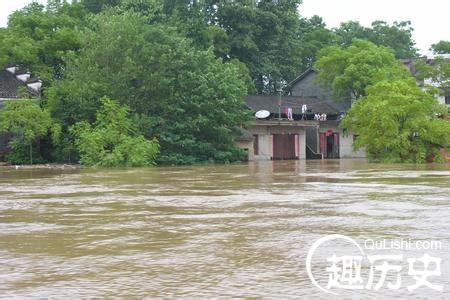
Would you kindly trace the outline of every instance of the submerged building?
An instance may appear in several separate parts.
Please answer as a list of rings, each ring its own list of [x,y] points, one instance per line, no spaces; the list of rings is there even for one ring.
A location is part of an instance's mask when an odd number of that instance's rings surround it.
[[[364,158],[366,153],[362,150],[353,152],[353,140],[358,137],[351,132],[338,126],[345,113],[350,107],[350,103],[333,101],[331,93],[317,84],[316,79],[317,73],[313,69],[309,69],[294,80],[287,87],[288,95],[268,96],[262,95],[246,96],[245,101],[247,106],[255,112],[264,111],[265,115],[261,118],[256,118],[248,130],[252,139],[247,138],[238,142],[239,146],[247,150],[249,160],[276,160],[299,159],[326,159],[349,158]]]

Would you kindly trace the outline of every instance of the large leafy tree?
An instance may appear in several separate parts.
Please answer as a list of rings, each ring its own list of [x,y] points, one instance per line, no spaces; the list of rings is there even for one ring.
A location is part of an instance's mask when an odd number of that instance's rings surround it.
[[[368,41],[355,39],[349,47],[332,46],[322,49],[319,53],[319,57],[314,67],[319,71],[319,79],[324,86],[333,90],[336,97],[347,100],[360,98],[366,94],[366,88],[380,81],[385,80],[403,78],[407,78],[411,76],[407,70],[395,57],[391,49],[382,46],[378,46]]]
[[[396,58],[411,58],[417,56],[417,51],[414,40],[412,38],[413,29],[410,21],[395,22],[391,25],[383,21],[374,21],[371,25],[371,27],[364,27],[359,22],[353,21],[341,23],[340,27],[334,29],[335,34],[338,36],[340,45],[348,46],[352,43],[353,39],[362,39],[370,41],[379,46],[383,46],[391,48],[394,51]]]
[[[217,22],[227,33],[229,49],[228,57],[238,59],[245,64],[249,69],[258,93],[273,93],[296,76],[301,69],[301,44],[299,38],[300,19],[297,8],[300,3],[300,0],[267,1],[228,1],[220,2],[217,11]]]
[[[77,29],[82,26],[85,15],[83,7],[79,3],[70,4],[64,1],[50,0],[46,7],[36,2],[34,2],[15,12],[9,16],[8,27],[0,32],[0,65],[4,65],[10,63],[23,66],[42,78],[47,85],[52,78],[60,77],[64,69],[63,57],[67,52],[79,50],[80,42]]]
[[[348,128],[358,133],[359,137],[354,144],[355,149],[364,147],[370,160],[388,162],[408,162],[421,163],[426,161],[427,157],[436,155],[439,148],[450,146],[450,123],[443,119],[447,110],[445,106],[440,104],[429,94],[421,90],[414,79],[410,78],[391,81],[384,80],[375,84],[367,89],[367,94],[356,102],[348,112],[341,126]]]
[[[212,50],[203,51],[193,48],[189,40],[179,36],[174,29],[161,25],[148,25],[145,17],[129,12],[118,15],[111,12],[105,12],[94,17],[88,29],[84,32],[80,54],[71,58],[67,64],[67,71],[65,79],[57,82],[48,92],[47,104],[53,115],[60,120],[65,128],[82,120],[93,122],[100,105],[99,98],[106,96],[130,107],[131,111],[134,115],[134,121],[147,138],[157,137],[161,145],[160,161],[168,163],[182,163],[202,161],[210,159],[225,161],[239,158],[239,152],[234,145],[234,129],[247,121],[247,117],[242,98],[246,92],[245,86],[240,78],[244,76],[234,64],[224,62],[215,58]]]

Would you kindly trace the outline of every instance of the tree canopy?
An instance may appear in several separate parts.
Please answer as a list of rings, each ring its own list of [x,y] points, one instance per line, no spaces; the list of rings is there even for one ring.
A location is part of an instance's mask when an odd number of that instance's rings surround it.
[[[432,93],[443,96],[450,96],[450,63],[449,59],[441,56],[436,56],[435,58],[428,62],[423,59],[418,60],[415,64],[416,71],[416,75],[417,79],[424,81],[424,87]]]
[[[234,146],[234,130],[249,120],[243,102],[243,97],[246,93],[246,87],[241,78],[245,75],[232,63],[225,63],[220,59],[215,58],[212,49],[204,51],[195,49],[188,40],[177,34],[176,29],[162,25],[148,25],[144,17],[132,12],[117,15],[111,12],[100,14],[93,18],[83,35],[80,54],[69,59],[65,78],[56,82],[48,92],[47,106],[55,117],[59,119],[65,128],[83,120],[93,123],[96,113],[101,105],[99,99],[105,96],[117,100],[120,104],[129,106],[138,127],[147,138],[157,137],[161,145],[160,161],[168,163],[190,163],[208,160],[229,161],[240,159],[240,153]]]
[[[300,22],[300,41],[301,45],[302,69],[312,67],[316,59],[318,52],[322,49],[332,45],[336,45],[338,37],[333,31],[327,28],[321,17],[317,16],[314,16],[308,19],[303,17]]]
[[[361,39],[369,41],[379,46],[383,46],[391,48],[394,52],[396,58],[401,59],[412,58],[417,56],[417,49],[414,47],[415,43],[412,38],[413,29],[411,26],[411,22],[407,21],[395,22],[391,25],[384,21],[377,20],[372,23],[371,27],[364,27],[359,22],[351,21],[342,23],[339,27],[334,29],[334,33],[338,36],[338,41],[341,46],[347,46],[351,45],[354,39]]]
[[[45,84],[49,84],[52,79],[61,77],[64,69],[63,56],[70,51],[78,51],[80,44],[78,29],[83,26],[85,15],[85,10],[80,4],[76,3],[71,4],[55,0],[49,0],[47,6],[34,2],[15,12],[9,16],[8,27],[4,30],[0,31],[0,65],[4,66],[9,63],[23,66],[30,69],[36,75],[42,78]]]
[[[342,124],[343,127],[351,129],[359,135],[354,144],[355,149],[364,147],[369,158],[373,161],[423,163],[430,156],[437,155],[437,150],[441,147],[448,147],[450,143],[450,123],[443,119],[446,115],[447,109],[444,105],[440,105],[432,96],[419,88],[413,78],[390,81],[383,80],[367,88],[367,94],[356,102],[348,112]]]
[[[64,57],[80,49],[80,34],[84,29],[91,14],[100,14],[113,8],[116,14],[125,13],[131,11],[145,16],[147,23],[173,27],[177,33],[191,40],[192,46],[200,50],[206,50],[212,47],[215,57],[242,63],[249,71],[248,91],[266,94],[274,93],[281,88],[314,63],[318,50],[330,45],[349,46],[354,38],[369,40],[376,44],[392,48],[397,58],[408,58],[417,55],[411,35],[412,29],[409,22],[395,22],[391,25],[381,21],[374,22],[371,27],[364,27],[356,22],[348,22],[335,29],[328,29],[320,17],[303,18],[299,15],[301,0],[265,1],[242,0],[236,1],[220,1],[214,0],[200,1],[138,0],[83,0],[70,3],[59,0],[50,0],[46,6],[34,2],[10,15],[8,28],[0,31],[0,64],[12,63],[22,65],[44,79],[46,87],[51,84],[50,79],[62,77],[64,70]]]
[[[409,72],[396,58],[392,50],[382,46],[378,46],[368,41],[364,40],[354,39],[349,47],[345,47],[331,46],[320,50],[317,61],[314,66],[319,73],[319,79],[322,84],[333,91],[337,98],[347,100],[360,98],[366,94],[366,88],[380,81],[385,80],[401,78],[407,78],[411,76]]]
[[[353,103],[340,126],[351,130],[359,136],[353,144],[356,149],[364,147],[370,160],[388,162],[412,162],[419,163],[424,162],[427,158],[438,154],[438,148],[450,146],[450,123],[443,119],[448,109],[439,103],[432,95],[437,92],[433,89],[428,92],[421,89],[406,66],[396,59],[392,49],[382,46],[377,46],[369,41],[354,39],[349,47],[343,47],[331,46],[320,51],[315,67],[319,73],[319,80],[327,87],[333,90],[336,96],[345,99],[351,99]],[[450,66],[441,59],[437,59],[431,66],[423,62],[416,66],[418,78],[432,78],[441,90],[445,90],[448,80],[448,75],[444,75]]]
[[[450,41],[446,41],[442,40],[437,43],[433,44],[430,49],[431,50],[436,54],[449,54],[450,52]]]

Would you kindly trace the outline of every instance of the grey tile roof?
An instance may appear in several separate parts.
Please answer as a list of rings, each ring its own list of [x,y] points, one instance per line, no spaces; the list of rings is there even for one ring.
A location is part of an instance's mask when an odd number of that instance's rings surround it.
[[[320,100],[316,98],[309,98],[293,96],[281,96],[281,105],[282,113],[284,108],[288,107],[292,108],[294,114],[301,114],[301,109],[303,104],[306,104],[308,108],[308,114],[323,113],[330,114],[338,114],[346,111],[350,108],[350,104],[337,102],[330,100]],[[255,111],[266,110],[272,113],[278,113],[278,102],[279,96],[273,95],[274,96],[258,95],[253,95],[245,97],[246,104],[249,108]]]
[[[18,97],[19,88],[23,87],[27,88],[28,92],[33,96],[38,96],[39,94],[38,92],[28,88],[26,84],[36,82],[40,79],[36,78],[31,78],[25,83],[17,79],[16,75],[27,73],[24,71],[19,71],[15,73],[17,74],[12,74],[4,69],[0,71],[0,99],[13,99]]]
[[[16,98],[17,96],[18,89],[21,87],[25,87],[25,84],[17,79],[14,75],[5,70],[0,70],[0,98]]]

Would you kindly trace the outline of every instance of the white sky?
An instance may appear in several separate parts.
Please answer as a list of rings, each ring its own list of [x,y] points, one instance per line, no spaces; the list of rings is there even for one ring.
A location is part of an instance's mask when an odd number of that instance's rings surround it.
[[[316,14],[322,17],[328,27],[337,27],[342,22],[352,20],[356,20],[367,27],[375,20],[383,20],[391,23],[394,21],[411,21],[414,29],[413,37],[416,42],[416,46],[423,54],[427,54],[428,50],[432,44],[442,40],[450,40],[450,0],[347,0],[303,0],[303,4],[300,8],[301,15],[309,17]]]
[[[410,20],[415,30],[413,37],[422,53],[426,54],[431,44],[443,40],[450,40],[450,0],[344,0],[304,0],[300,8],[300,13],[304,16],[309,17],[316,14],[322,17],[329,27],[334,27],[339,26],[340,22],[352,20],[356,20],[368,27],[373,20],[384,20],[388,22]],[[6,26],[7,22],[7,16],[13,11],[20,8],[33,1],[33,0],[0,0],[0,27]],[[35,0],[44,4],[46,0]]]
[[[32,2],[37,2],[45,4],[47,0],[34,0],[36,1],[30,0],[0,0],[0,27],[6,27],[7,23],[7,18],[9,14],[18,9],[19,9]]]

